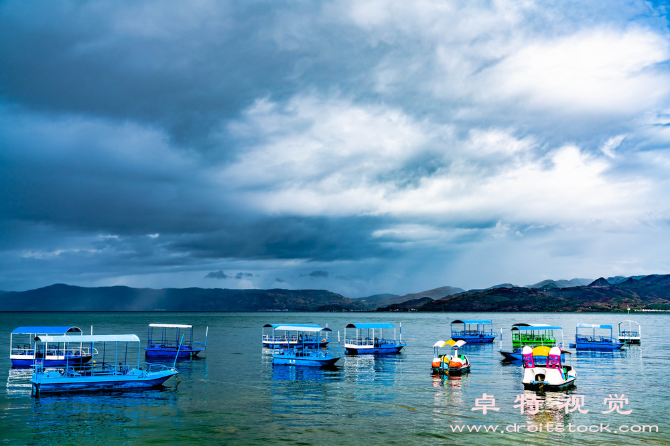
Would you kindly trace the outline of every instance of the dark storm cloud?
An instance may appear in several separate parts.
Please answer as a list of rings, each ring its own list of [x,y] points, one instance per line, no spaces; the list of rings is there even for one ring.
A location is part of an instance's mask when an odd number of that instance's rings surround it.
[[[280,278],[275,278],[275,281],[279,283],[285,283],[285,280],[284,280]]]
[[[240,279],[253,277],[253,274],[251,273],[238,272],[235,277],[235,279],[240,280]]]
[[[320,270],[316,270],[307,274],[307,276],[314,278],[325,278],[329,277],[329,273],[326,271]]]
[[[206,278],[219,279],[227,279],[231,277],[223,272],[224,271],[221,270],[217,271],[213,271],[209,273],[204,277]]]

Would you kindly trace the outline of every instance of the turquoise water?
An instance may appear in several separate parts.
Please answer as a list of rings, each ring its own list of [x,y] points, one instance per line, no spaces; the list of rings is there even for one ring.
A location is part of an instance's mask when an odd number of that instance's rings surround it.
[[[567,414],[561,408],[563,393],[537,393],[541,410],[535,415],[522,414],[514,406],[517,395],[534,393],[522,390],[520,366],[500,362],[499,343],[464,347],[473,367],[467,376],[442,379],[431,375],[432,344],[449,338],[449,321],[459,318],[492,319],[498,333],[503,326],[508,347],[510,325],[518,322],[558,324],[564,328],[565,343],[574,342],[574,327],[579,323],[616,324],[626,317],[618,314],[534,313],[390,313],[0,313],[0,367],[0,382],[7,383],[0,391],[0,444],[106,444],[111,443],[316,444],[486,444],[554,444],[558,442],[589,444],[670,444],[670,382],[670,314],[635,314],[633,319],[642,323],[643,344],[615,352],[576,352],[570,361],[578,373],[577,388],[565,393],[583,396],[587,413],[574,412]],[[148,323],[184,323],[196,325],[196,340],[204,338],[205,326],[210,326],[206,359],[178,362],[180,379],[168,381],[164,389],[140,392],[30,397],[29,372],[9,368],[9,331],[23,325],[77,325],[87,332],[92,324],[96,334],[137,333],[145,344]],[[403,339],[408,343],[405,354],[385,357],[346,357],[337,370],[318,370],[272,365],[270,356],[262,352],[260,341],[262,324],[273,322],[326,324],[336,332],[350,322],[372,321],[402,322]],[[586,433],[526,432],[547,423],[567,429],[580,426],[609,425],[610,432]],[[601,413],[609,408],[603,401],[611,394],[623,395],[629,400],[622,410],[632,410],[632,414]],[[494,396],[499,411],[485,414],[471,410],[483,393]],[[660,432],[619,433],[620,426],[657,425]],[[498,426],[497,432],[467,432],[467,426]],[[525,427],[519,433],[499,432],[514,425]],[[465,432],[451,432],[455,426],[464,426]]]

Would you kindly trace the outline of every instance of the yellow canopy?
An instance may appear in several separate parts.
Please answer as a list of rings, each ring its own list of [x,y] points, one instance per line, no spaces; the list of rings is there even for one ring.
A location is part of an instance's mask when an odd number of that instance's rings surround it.
[[[454,341],[453,339],[448,341],[445,343],[453,347],[456,342],[457,341]]]
[[[550,347],[544,346],[538,346],[533,349],[533,356],[548,356],[550,349]]]

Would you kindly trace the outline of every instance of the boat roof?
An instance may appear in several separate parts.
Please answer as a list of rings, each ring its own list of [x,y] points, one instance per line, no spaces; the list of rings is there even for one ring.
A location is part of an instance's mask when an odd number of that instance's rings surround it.
[[[263,327],[271,327],[276,330],[293,331],[313,332],[328,331],[333,331],[325,326],[325,328],[318,325],[312,324],[267,324]]]
[[[475,324],[487,324],[492,325],[492,321],[488,320],[454,320],[451,324],[456,323]]]
[[[629,320],[623,320],[625,321],[621,321],[618,325],[620,325],[627,322],[637,324],[639,327],[641,324],[635,321]]]
[[[73,326],[26,326],[22,327],[19,327],[13,330],[11,334],[54,334],[77,333],[82,333],[82,330],[80,328]]]
[[[522,323],[518,324],[514,324],[512,327],[512,330],[528,331],[535,330],[541,330],[558,329],[562,330],[562,327],[558,326],[554,326],[546,324],[529,324]]]
[[[190,325],[170,324],[149,324],[150,327],[167,328],[191,328],[194,326]]]
[[[137,335],[131,334],[123,334],[121,335],[93,335],[71,336],[67,335],[59,336],[41,335],[36,337],[36,340],[47,343],[66,343],[70,342],[73,343],[106,342],[141,342]]]
[[[388,323],[350,323],[345,328],[369,329],[373,329],[380,328],[380,329],[387,328],[395,328],[394,324]]]
[[[612,325],[605,325],[587,324],[579,324],[578,323],[577,328],[596,328],[611,329],[613,328]]]

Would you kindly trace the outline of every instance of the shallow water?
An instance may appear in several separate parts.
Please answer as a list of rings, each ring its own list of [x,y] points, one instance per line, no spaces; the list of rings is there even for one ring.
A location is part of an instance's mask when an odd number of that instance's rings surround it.
[[[574,342],[574,328],[578,323],[615,324],[627,317],[618,314],[534,313],[281,313],[0,313],[0,352],[0,382],[7,383],[0,391],[0,444],[204,443],[233,444],[427,444],[552,444],[559,442],[590,444],[670,444],[670,412],[668,372],[670,368],[670,314],[635,314],[633,319],[642,323],[643,345],[626,347],[622,352],[575,352],[570,363],[579,371],[576,389],[561,393],[535,393],[522,390],[520,365],[501,363],[498,344],[464,346],[473,367],[469,375],[444,379],[431,375],[432,346],[438,339],[449,339],[449,322],[457,318],[492,319],[498,334],[503,326],[507,348],[511,324],[519,322],[556,324],[565,328],[565,343]],[[77,325],[87,332],[92,324],[96,334],[137,334],[145,344],[148,323],[183,323],[196,325],[195,340],[203,339],[206,325],[210,327],[206,359],[179,361],[180,380],[170,379],[164,389],[139,392],[31,397],[29,383],[30,371],[9,368],[9,331],[23,325]],[[408,348],[402,355],[346,357],[335,371],[272,365],[270,356],[263,353],[260,344],[261,328],[264,323],[317,323],[332,328],[337,349],[337,330],[342,331],[345,323],[372,321],[402,322],[402,332]],[[519,394],[537,394],[541,406],[538,414],[530,416],[513,407]],[[583,396],[587,413],[574,412],[567,414],[560,407],[564,393]],[[546,422],[570,430],[578,426],[609,425],[610,433],[546,432]],[[622,410],[632,410],[632,414],[601,413],[609,408],[603,401],[611,394],[623,395],[629,400]],[[481,394],[493,395],[499,411],[485,414],[472,410]],[[620,426],[657,425],[660,432],[621,433]],[[498,426],[497,432],[468,432],[468,426]],[[524,427],[520,433],[500,432],[515,425]],[[465,425],[465,432],[453,432],[454,427]],[[544,426],[542,432],[527,432],[540,425]]]

